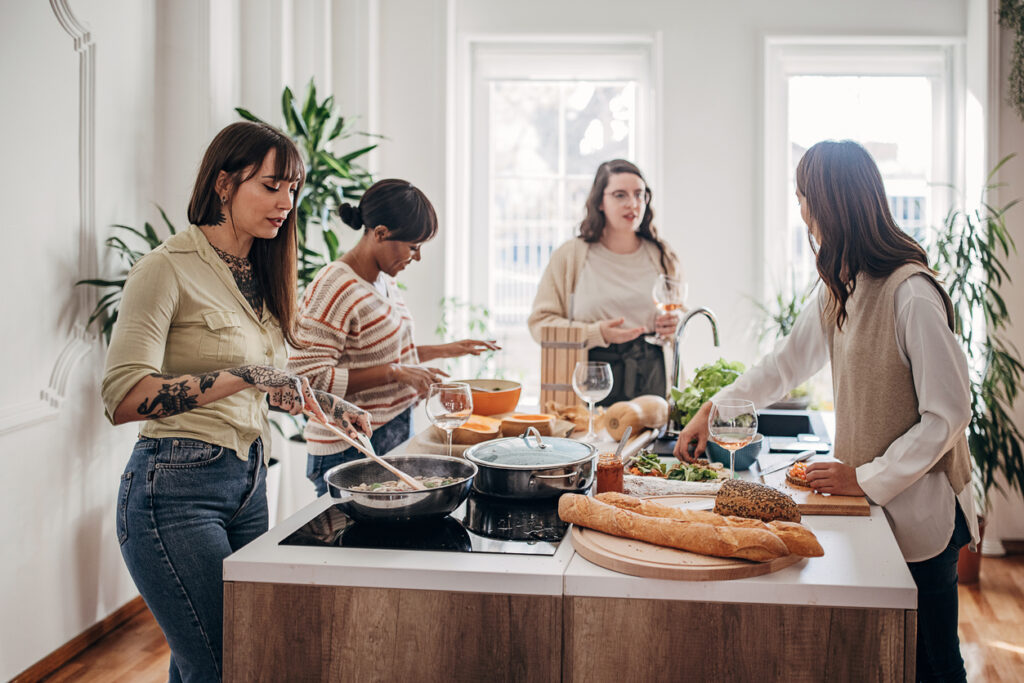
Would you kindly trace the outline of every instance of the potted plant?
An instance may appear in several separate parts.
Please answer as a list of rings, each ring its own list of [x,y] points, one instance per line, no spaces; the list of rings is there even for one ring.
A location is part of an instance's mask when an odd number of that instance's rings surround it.
[[[987,495],[993,486],[999,487],[996,474],[1003,476],[1011,489],[1024,492],[1024,435],[1009,413],[1017,397],[1017,387],[1024,369],[1018,351],[1005,337],[1010,315],[1000,290],[1011,283],[1004,260],[1017,251],[1006,225],[1006,214],[1019,200],[1013,200],[997,207],[988,202],[989,193],[1001,186],[993,181],[1000,168],[1011,159],[1011,155],[1001,159],[988,176],[979,205],[974,209],[952,208],[946,216],[935,242],[935,267],[943,279],[952,302],[956,330],[969,361],[972,417],[968,427],[968,441],[973,460],[973,474],[981,516],[987,511]],[[965,548],[961,554],[961,582],[977,581],[976,557]]]
[[[786,337],[792,330],[800,313],[812,297],[818,280],[814,280],[810,285],[802,289],[797,288],[795,282],[791,282],[788,291],[780,288],[770,300],[766,302],[756,301],[753,302],[763,316],[758,334],[758,341],[777,340]],[[767,407],[774,409],[802,410],[807,408],[811,401],[809,381],[791,390],[783,399]]]

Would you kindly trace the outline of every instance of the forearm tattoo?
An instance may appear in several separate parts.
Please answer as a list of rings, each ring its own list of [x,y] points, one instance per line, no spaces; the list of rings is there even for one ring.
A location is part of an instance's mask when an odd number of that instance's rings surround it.
[[[351,417],[346,411],[346,408],[351,408],[351,405],[331,394],[323,391],[315,390],[314,393],[321,408],[326,415],[332,418],[336,425],[348,430],[354,428]]]
[[[255,385],[260,385],[268,387],[281,387],[293,385],[293,378],[286,373],[271,366],[248,365],[225,370],[230,374],[237,376],[249,383]]]
[[[219,371],[199,375],[187,376],[175,382],[164,383],[156,394],[145,399],[137,408],[138,414],[149,419],[157,419],[175,415],[192,410],[198,407],[198,397],[212,387],[219,375]],[[165,380],[178,379],[179,376],[153,373],[152,377]],[[189,387],[192,382],[197,386],[198,390]]]

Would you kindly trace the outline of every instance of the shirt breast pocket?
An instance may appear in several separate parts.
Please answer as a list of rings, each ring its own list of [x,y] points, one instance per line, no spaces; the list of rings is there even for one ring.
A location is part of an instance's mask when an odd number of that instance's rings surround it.
[[[205,326],[200,337],[198,353],[200,357],[230,363],[240,363],[244,361],[245,344],[241,328],[241,322],[239,314],[234,311],[215,311],[201,313]]]

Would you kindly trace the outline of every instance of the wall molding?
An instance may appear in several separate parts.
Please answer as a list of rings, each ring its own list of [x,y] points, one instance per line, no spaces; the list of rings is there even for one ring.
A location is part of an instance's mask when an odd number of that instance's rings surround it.
[[[78,228],[78,270],[76,280],[94,277],[97,269],[95,230],[95,154],[94,150],[95,128],[95,48],[90,31],[74,15],[68,5],[68,0],[50,0],[50,6],[59,24],[72,37],[74,49],[79,54],[78,175],[79,205]],[[89,332],[83,319],[95,304],[96,295],[92,288],[76,287],[74,321],[52,369],[48,385],[40,391],[38,400],[0,408],[0,435],[56,417],[65,398],[70,377],[75,367],[91,351],[98,339],[98,335]]]

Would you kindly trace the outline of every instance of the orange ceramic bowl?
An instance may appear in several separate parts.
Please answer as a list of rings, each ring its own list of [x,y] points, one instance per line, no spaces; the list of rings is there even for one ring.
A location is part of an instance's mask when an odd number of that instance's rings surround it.
[[[518,404],[521,392],[521,384],[514,381],[499,379],[472,379],[459,381],[470,385],[473,402],[473,413],[477,415],[490,416],[514,411]]]

